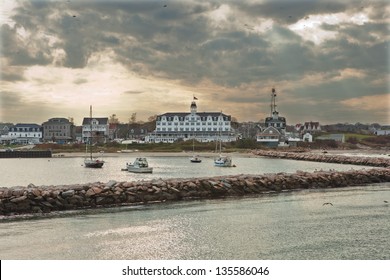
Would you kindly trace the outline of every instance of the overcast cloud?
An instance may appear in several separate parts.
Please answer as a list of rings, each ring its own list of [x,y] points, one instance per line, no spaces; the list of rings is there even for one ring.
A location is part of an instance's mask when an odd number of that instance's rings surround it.
[[[310,0],[294,1],[262,0],[238,1],[159,0],[99,1],[92,0],[76,1],[6,1],[1,10],[1,64],[0,121],[41,123],[52,117],[73,117],[77,125],[82,123],[82,118],[88,115],[90,103],[94,108],[94,114],[98,117],[116,114],[120,121],[126,122],[135,111],[138,119],[145,120],[152,115],[175,111],[188,111],[192,97],[197,96],[198,111],[222,111],[235,117],[240,121],[258,121],[269,115],[270,88],[276,87],[280,114],[291,124],[308,121],[319,121],[323,123],[354,122],[390,124],[389,55],[389,6],[386,1],[342,1]]]

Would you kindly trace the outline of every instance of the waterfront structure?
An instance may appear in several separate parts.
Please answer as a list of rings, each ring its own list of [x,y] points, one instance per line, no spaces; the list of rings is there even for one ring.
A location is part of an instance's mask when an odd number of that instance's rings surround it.
[[[43,132],[43,141],[50,141],[55,142],[59,144],[63,144],[74,141],[75,139],[75,128],[74,124],[67,119],[65,118],[52,118],[42,124]]]
[[[8,134],[8,140],[9,138],[11,143],[20,144],[37,144],[41,142],[42,138],[42,128],[40,125],[36,124],[26,123],[27,124],[21,123],[19,123],[15,125],[10,127]]]
[[[171,143],[182,140],[185,141],[194,139],[200,142],[208,142],[220,140],[223,142],[230,142],[236,140],[231,124],[231,116],[220,112],[197,112],[196,97],[190,104],[190,112],[174,112],[158,115],[156,121],[156,130],[148,134],[145,139],[146,142],[162,143]]]
[[[265,128],[261,132],[257,133],[256,138],[257,142],[265,145],[271,147],[276,147],[280,145],[288,144],[288,140],[286,136],[286,118],[279,115],[279,112],[277,111],[276,98],[276,90],[272,87],[271,95],[270,116],[265,118]]]
[[[87,117],[83,119],[82,128],[82,139],[83,143],[87,143],[93,136],[94,142],[102,143],[106,143],[109,138],[109,124],[108,119],[107,117],[103,118],[93,118]]]

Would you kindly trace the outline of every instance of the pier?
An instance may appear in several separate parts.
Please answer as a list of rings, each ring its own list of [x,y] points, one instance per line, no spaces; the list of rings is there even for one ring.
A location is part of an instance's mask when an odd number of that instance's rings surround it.
[[[52,156],[52,151],[48,150],[44,151],[32,150],[7,150],[5,151],[0,151],[0,158],[51,158]]]
[[[344,164],[360,165],[378,167],[383,167],[390,168],[390,158],[368,157],[364,157],[348,156],[340,155],[318,154],[305,153],[289,152],[278,151],[262,150],[255,150],[251,152],[255,155],[273,158],[289,159],[294,160],[310,161],[331,163]]]

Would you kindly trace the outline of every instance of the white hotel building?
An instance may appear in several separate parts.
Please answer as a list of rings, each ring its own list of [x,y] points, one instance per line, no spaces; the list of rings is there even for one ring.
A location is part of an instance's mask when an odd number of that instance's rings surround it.
[[[224,114],[221,112],[206,112],[198,113],[196,102],[192,101],[190,108],[190,112],[167,113],[157,116],[156,123],[156,129],[146,137],[145,141],[155,143],[172,143],[179,140],[183,140],[185,141],[194,139],[200,142],[208,142],[215,141],[220,139],[224,142],[236,141],[236,138],[231,127],[231,116]]]

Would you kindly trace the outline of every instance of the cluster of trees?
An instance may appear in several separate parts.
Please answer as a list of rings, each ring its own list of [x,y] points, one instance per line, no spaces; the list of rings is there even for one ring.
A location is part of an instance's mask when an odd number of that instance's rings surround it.
[[[130,118],[128,119],[127,124],[137,124],[135,123],[141,124],[145,123],[145,121],[139,120],[137,122],[137,113],[135,112],[133,113],[132,113]],[[118,118],[116,114],[112,114],[109,118],[109,123],[112,124],[121,124],[121,123]],[[157,118],[157,115],[151,115],[153,116],[149,116],[147,122],[155,122]]]

